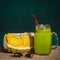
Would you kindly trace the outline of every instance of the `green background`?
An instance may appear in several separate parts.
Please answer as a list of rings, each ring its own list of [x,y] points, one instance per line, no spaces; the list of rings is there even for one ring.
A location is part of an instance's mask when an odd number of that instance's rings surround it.
[[[0,46],[4,45],[3,44],[3,38],[5,33],[12,32],[34,32],[35,30],[35,24],[32,18],[32,14],[34,13],[37,17],[40,24],[50,24],[52,28],[52,31],[55,31],[58,35],[59,36],[60,36],[60,2],[59,4],[60,1],[58,0],[0,0]],[[55,44],[56,43],[54,37],[53,40],[53,44]],[[60,39],[59,37],[58,43],[59,46],[60,44]]]

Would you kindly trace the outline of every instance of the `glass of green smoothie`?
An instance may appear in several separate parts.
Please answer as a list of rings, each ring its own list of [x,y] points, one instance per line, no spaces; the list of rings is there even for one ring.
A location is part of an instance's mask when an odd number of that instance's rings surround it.
[[[48,24],[41,24],[39,25],[40,26],[36,25],[36,29],[34,39],[34,52],[37,54],[49,54],[51,52],[52,44],[52,37],[55,36],[56,40],[56,45],[53,47],[56,48],[58,44],[58,37],[57,33],[51,31],[51,26]]]

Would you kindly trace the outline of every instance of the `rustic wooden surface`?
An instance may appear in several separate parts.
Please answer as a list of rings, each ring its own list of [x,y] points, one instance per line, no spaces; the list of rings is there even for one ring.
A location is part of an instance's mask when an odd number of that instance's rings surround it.
[[[56,49],[52,49],[51,53],[48,55],[38,55],[34,54],[32,58],[22,57],[24,56],[19,57],[15,56],[15,58],[12,53],[2,52],[0,52],[0,60],[60,60],[60,47],[59,45]]]

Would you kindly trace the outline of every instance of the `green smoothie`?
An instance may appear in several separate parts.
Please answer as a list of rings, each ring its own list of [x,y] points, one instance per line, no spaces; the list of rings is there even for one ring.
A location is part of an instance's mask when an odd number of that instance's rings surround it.
[[[52,36],[51,29],[49,28],[47,29],[39,29],[35,32],[34,41],[34,49],[36,54],[49,54],[51,50],[52,40]]]

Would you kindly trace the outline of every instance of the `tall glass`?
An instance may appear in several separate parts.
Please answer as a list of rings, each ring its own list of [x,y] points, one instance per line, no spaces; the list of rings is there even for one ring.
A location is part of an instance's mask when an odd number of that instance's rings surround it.
[[[37,26],[39,25],[36,25],[36,29],[34,39],[34,50],[36,54],[49,54],[51,52],[52,44],[52,36],[54,35],[56,39],[56,45],[53,47],[56,48],[57,47],[58,39],[57,33],[53,32],[51,32],[51,26],[47,24],[40,24],[42,25]]]

